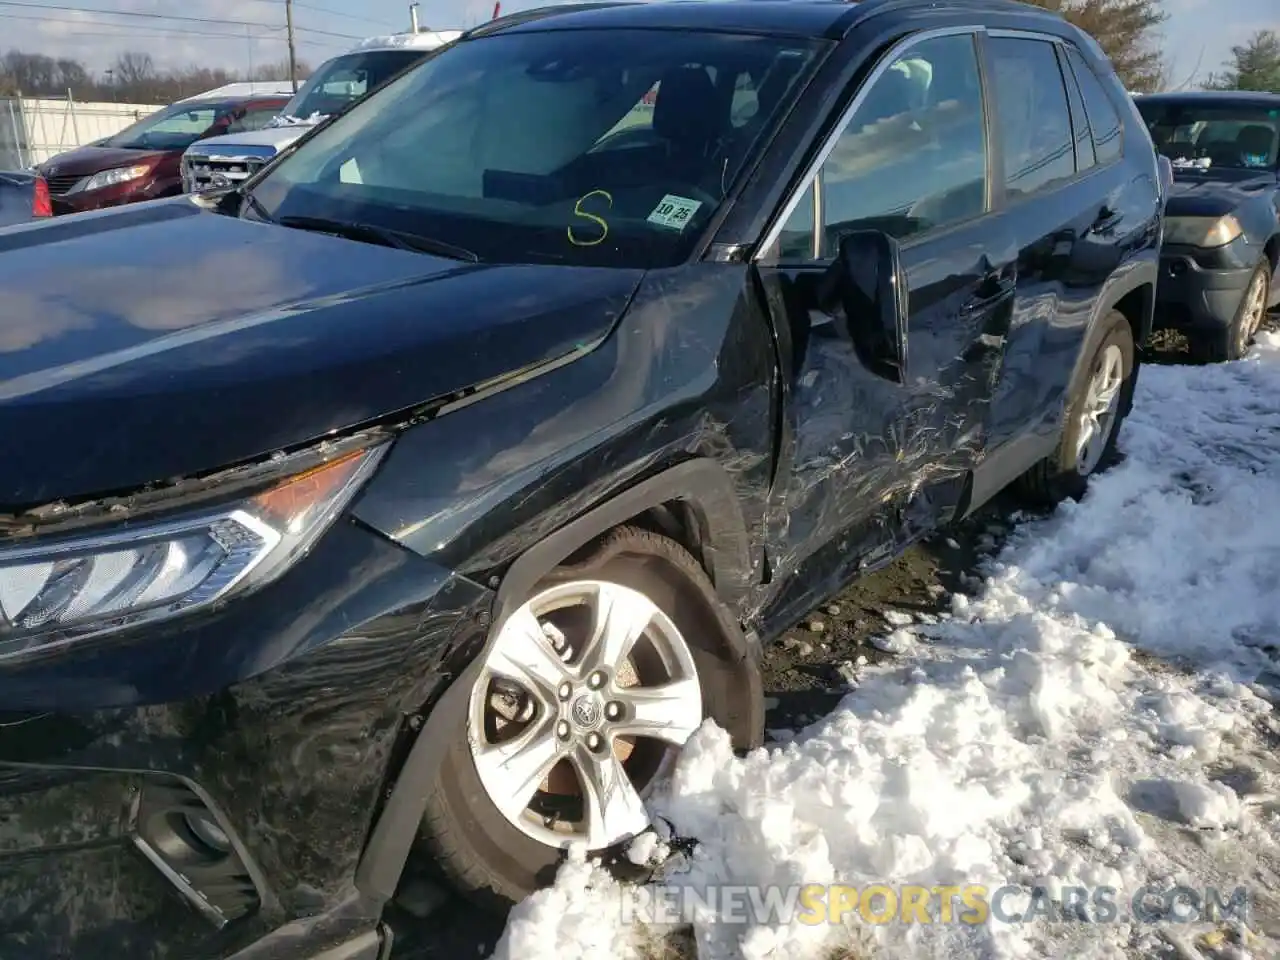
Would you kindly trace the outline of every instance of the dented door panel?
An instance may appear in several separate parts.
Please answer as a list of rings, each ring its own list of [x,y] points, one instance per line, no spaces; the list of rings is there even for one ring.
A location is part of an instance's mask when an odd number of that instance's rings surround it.
[[[791,580],[770,604],[769,615],[783,621],[798,615],[862,570],[889,559],[915,539],[949,519],[960,505],[968,475],[983,455],[983,434],[990,398],[1000,371],[1012,310],[1015,249],[1002,217],[988,217],[940,235],[922,237],[901,251],[909,285],[908,378],[903,385],[874,376],[859,362],[840,318],[829,317],[817,309],[817,288],[828,265],[821,263],[795,268],[761,267],[760,276],[770,314],[792,351],[781,362],[790,379],[782,396],[784,430],[767,526],[771,576]]]

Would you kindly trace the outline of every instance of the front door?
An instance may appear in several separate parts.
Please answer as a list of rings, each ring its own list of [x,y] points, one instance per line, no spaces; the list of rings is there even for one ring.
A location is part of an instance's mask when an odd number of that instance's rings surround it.
[[[827,154],[774,243],[764,250],[756,266],[783,353],[783,439],[771,505],[769,540],[769,572],[782,591],[772,598],[764,619],[791,620],[866,566],[874,565],[952,514],[960,503],[968,473],[983,454],[983,431],[1011,317],[1018,248],[1004,218],[992,210],[984,96],[976,37],[968,31],[901,43],[860,90]],[[879,379],[862,366],[838,324],[818,310],[817,290],[845,231],[879,229],[899,239],[909,283],[908,377],[905,385]]]

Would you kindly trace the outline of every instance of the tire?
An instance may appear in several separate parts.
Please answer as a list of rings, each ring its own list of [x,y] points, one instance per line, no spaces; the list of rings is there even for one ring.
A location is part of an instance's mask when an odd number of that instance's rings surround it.
[[[1272,265],[1268,256],[1264,254],[1253,272],[1231,323],[1223,330],[1198,335],[1192,338],[1192,358],[1200,362],[1207,363],[1227,362],[1241,359],[1246,355],[1255,335],[1265,317],[1267,304],[1269,299]],[[1261,314],[1255,314],[1255,298],[1261,296]]]
[[[636,591],[652,602],[685,642],[700,688],[701,709],[698,722],[709,717],[729,733],[736,748],[754,748],[764,741],[764,707],[759,668],[741,642],[741,630],[718,599],[712,585],[694,558],[674,541],[640,528],[620,527],[604,537],[584,561],[557,569],[535,587],[527,601],[555,595],[558,590],[577,590],[583,582],[603,583]],[[499,635],[455,681],[433,711],[420,736],[446,739],[430,782],[420,841],[450,883],[479,905],[500,912],[552,881],[565,851],[533,837],[512,822],[494,802],[479,773],[472,745],[474,690],[503,643]],[[641,875],[624,854],[625,841],[595,852],[622,879]],[[579,686],[571,697],[560,697],[564,707],[577,706]],[[534,801],[561,799],[539,791]],[[645,749],[637,746],[628,763]],[[613,751],[605,749],[602,755],[612,760]],[[546,704],[537,708],[534,724]],[[488,726],[478,737],[488,739]]]
[[[1024,499],[1043,506],[1051,506],[1064,500],[1081,498],[1087,488],[1089,477],[1107,468],[1114,459],[1119,429],[1131,406],[1136,379],[1136,351],[1131,328],[1126,317],[1113,309],[1103,318],[1086,364],[1082,366],[1069,397],[1062,435],[1055,452],[1038,463],[1019,479],[1015,486]],[[1105,438],[1100,452],[1082,464],[1076,452],[1085,426],[1083,408],[1090,398],[1091,386],[1105,359],[1116,355],[1112,351],[1119,352],[1120,378],[1113,415],[1105,423]]]

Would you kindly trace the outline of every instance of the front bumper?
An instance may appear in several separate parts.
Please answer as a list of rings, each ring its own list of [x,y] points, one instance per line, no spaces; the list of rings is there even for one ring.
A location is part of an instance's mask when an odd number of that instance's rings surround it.
[[[456,643],[474,641],[475,611],[488,608],[490,593],[346,519],[278,582],[209,614],[31,663],[0,666],[0,907],[0,956],[7,960],[126,958],[130,960],[308,960],[343,943],[343,959],[376,957],[385,946],[378,926],[384,899],[361,888],[357,878],[370,830],[407,743],[407,718],[435,698]],[[210,860],[211,847],[194,842],[184,814],[212,817],[230,840],[231,854]]]
[[[52,196],[51,200],[54,216],[59,216],[108,208],[170,196],[180,191],[180,183],[170,178],[153,178],[128,182],[92,191],[83,191]]]
[[[1255,267],[1256,253],[1242,237],[1223,247],[1212,250],[1202,250],[1190,246],[1166,244],[1161,254],[1156,300],[1156,328],[1190,331],[1222,330],[1233,322]]]

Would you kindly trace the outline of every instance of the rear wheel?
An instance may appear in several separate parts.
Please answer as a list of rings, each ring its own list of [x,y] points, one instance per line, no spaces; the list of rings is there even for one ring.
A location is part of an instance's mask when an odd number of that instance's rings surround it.
[[[731,636],[737,627],[720,604],[704,572],[687,552],[670,540],[640,529],[622,528],[607,537],[585,562],[556,571],[537,586],[433,712],[421,735],[449,738],[427,802],[423,836],[431,854],[457,887],[496,908],[503,908],[550,881],[565,849],[578,844],[626,867],[617,850],[651,824],[644,800],[669,773],[688,739],[708,716],[730,732],[737,746],[753,747],[763,740],[763,707],[758,670]]]
[[[1083,497],[1090,476],[1105,469],[1114,455],[1119,428],[1130,406],[1134,387],[1135,347],[1132,332],[1126,317],[1113,309],[1103,320],[1091,356],[1069,398],[1065,426],[1057,450],[1023,475],[1018,484],[1021,493],[1039,504],[1050,505],[1065,499]]]

